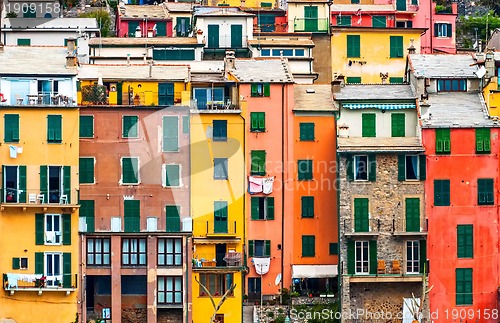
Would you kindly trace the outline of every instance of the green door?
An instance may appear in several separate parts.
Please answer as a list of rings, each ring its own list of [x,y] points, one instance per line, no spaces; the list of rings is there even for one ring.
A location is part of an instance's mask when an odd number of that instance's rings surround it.
[[[157,25],[156,36],[166,36],[166,22],[157,22],[156,25]]]
[[[397,11],[404,11],[408,10],[406,8],[406,0],[397,0],[396,3],[396,7]]]
[[[242,46],[242,25],[231,25],[231,48],[241,48]]]
[[[219,48],[219,25],[208,25],[208,48]]]
[[[174,103],[174,83],[158,83],[158,97],[159,105],[173,105]]]
[[[318,7],[316,6],[307,6],[305,7],[304,8],[305,30],[306,31],[311,32],[318,31]]]

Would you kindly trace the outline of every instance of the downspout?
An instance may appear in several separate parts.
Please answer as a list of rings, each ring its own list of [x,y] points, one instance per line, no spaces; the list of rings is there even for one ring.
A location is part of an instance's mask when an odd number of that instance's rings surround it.
[[[339,166],[339,162],[338,143],[337,122],[340,117],[340,106],[339,111],[334,113],[334,130],[336,134],[336,159],[335,163],[336,163],[335,171],[336,173],[335,184],[337,199],[337,218],[338,240],[337,248],[338,260],[338,287],[340,295],[340,300],[339,311],[342,318],[342,305],[343,295],[342,280],[343,264],[341,260],[341,243],[340,236],[341,238],[340,223],[340,189]]]
[[[186,267],[186,271],[187,271],[184,275],[185,279],[186,291],[190,291],[189,282],[189,278],[192,274],[192,270],[190,272],[189,269],[188,269],[190,265],[192,269],[192,263],[187,255],[189,255],[189,246],[188,242],[190,238],[188,237],[190,236],[186,236],[185,251]],[[185,323],[189,323],[189,308],[190,310],[189,301],[189,297],[187,292],[184,295],[186,307]]]
[[[193,223],[191,210],[192,204],[191,193],[191,189],[188,190],[189,198],[189,215],[191,218],[191,235],[186,238],[185,255],[188,255],[189,249],[188,247],[191,245],[191,252],[194,246],[193,235]],[[189,131],[188,135],[189,139],[188,160],[188,174],[191,174],[191,133],[190,135],[191,127],[191,114],[189,106],[187,110],[188,112],[187,116],[189,119]],[[191,271],[188,270],[189,275],[187,274],[185,275],[186,287],[186,291],[190,291],[189,284],[189,279],[192,278],[193,273],[192,266],[192,260],[186,259],[187,267],[191,266]],[[185,323],[189,323],[190,309],[189,304],[189,296],[187,292],[185,296],[187,307],[185,318]],[[189,176],[189,188],[192,188],[192,177],[194,176]],[[187,243],[190,238],[191,244]],[[186,88],[186,82],[185,84],[185,90]],[[191,259],[193,255],[191,253]]]
[[[432,12],[432,3],[434,2],[431,2],[430,5],[429,13],[430,17],[429,24],[430,24],[429,28],[430,34],[430,54],[433,54],[433,37],[434,33],[433,29]]]
[[[282,208],[281,206],[282,211],[281,227],[282,234],[281,239],[281,269],[280,294],[281,296],[283,291],[284,271],[285,239],[284,240],[285,230],[285,221],[284,223],[285,215],[284,207],[285,205],[285,145],[285,126],[284,122],[285,114],[285,100],[284,96],[285,92],[285,83],[282,83],[281,96],[282,126],[282,139],[281,150],[282,158],[281,162],[282,162],[281,172],[282,180],[281,190],[282,200]]]
[[[244,236],[242,240],[243,241],[243,245],[242,249],[244,257],[243,256],[244,262],[243,261],[244,270],[240,271],[242,272],[242,284],[241,288],[242,294],[242,298],[244,297],[245,287],[246,272],[247,268],[247,264],[246,243],[245,245],[246,237],[246,217],[243,222],[243,232]],[[246,121],[244,116],[240,112],[240,116],[243,122],[243,143],[242,141],[243,149],[243,157],[247,156],[246,155],[245,147],[246,129]],[[246,187],[245,180],[243,180],[243,214],[246,214]],[[245,162],[245,158],[243,158],[243,168],[244,172],[243,173],[246,178],[246,174],[245,169],[246,165]],[[244,313],[243,308],[243,304],[242,302],[241,311],[241,317],[243,318]],[[261,290],[262,288],[262,281],[261,283]],[[262,289],[261,292],[262,294]]]

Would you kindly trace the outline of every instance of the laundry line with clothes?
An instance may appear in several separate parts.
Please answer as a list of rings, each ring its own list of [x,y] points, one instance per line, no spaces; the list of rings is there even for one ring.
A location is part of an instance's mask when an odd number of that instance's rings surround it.
[[[275,182],[275,176],[269,177],[261,177],[249,176],[248,181],[248,192],[251,194],[257,194],[261,193],[266,194],[271,194],[273,190],[274,180]]]

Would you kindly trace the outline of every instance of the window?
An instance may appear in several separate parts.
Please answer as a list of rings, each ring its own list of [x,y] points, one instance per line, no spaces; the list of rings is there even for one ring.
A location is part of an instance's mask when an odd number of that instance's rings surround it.
[[[353,156],[349,154],[346,159],[347,169],[347,177],[349,181],[355,180],[358,181],[365,181],[367,180],[372,181],[376,181],[376,155],[372,154],[368,155],[357,155]]]
[[[338,252],[338,243],[329,243],[329,255],[336,255],[340,254]]]
[[[4,142],[10,142],[15,143],[19,142],[19,115],[17,114],[5,114],[4,117]]]
[[[403,113],[391,113],[391,136],[394,137],[404,137],[405,135],[405,114]]]
[[[268,83],[252,83],[251,86],[251,96],[254,97],[269,97],[270,95],[270,84]]]
[[[363,180],[368,180],[368,171],[369,173],[368,166],[368,156],[366,155],[357,155],[359,156],[354,156],[354,180],[362,181]]]
[[[473,305],[473,285],[472,268],[456,268],[456,305]]]
[[[337,23],[337,26],[351,26],[351,16],[342,16],[338,15],[336,19]]]
[[[434,36],[437,37],[452,37],[452,24],[446,23],[435,23],[434,26]]]
[[[273,15],[267,15],[259,14],[258,17],[258,26],[260,27],[260,31],[265,32],[274,32],[275,30],[275,18],[277,18]]]
[[[45,244],[61,244],[62,240],[62,235],[61,214],[47,214],[45,217]]]
[[[166,210],[166,232],[179,232],[180,230],[180,206],[176,205],[166,205],[165,212]]]
[[[252,112],[250,113],[251,121],[251,132],[264,132],[266,128],[265,127],[265,112]]]
[[[139,23],[139,21],[128,21],[128,36],[133,37],[135,37],[136,30],[139,29],[140,32]]]
[[[159,231],[158,230],[158,217],[154,217],[148,216],[146,219],[146,231],[151,232]]]
[[[406,244],[406,273],[411,274],[416,274],[420,272],[420,254],[419,241],[407,241]]]
[[[285,57],[289,56],[287,57],[293,56],[293,49],[272,49],[272,56],[277,57],[279,57],[283,55]]]
[[[315,236],[313,235],[303,235],[302,238],[302,257],[314,257],[315,255]]]
[[[158,300],[158,304],[182,304],[182,276],[158,276],[157,281],[158,279],[158,291],[157,296]]]
[[[135,157],[122,157],[121,162],[122,169],[121,184],[128,184],[126,185],[135,184],[139,184],[140,180],[139,179],[139,158]]]
[[[437,91],[440,92],[466,92],[467,90],[467,84],[465,79],[439,79],[437,82]]]
[[[214,158],[214,179],[221,180],[227,180],[228,178],[228,159],[226,158]]]
[[[146,238],[122,238],[122,265],[127,266],[135,266],[133,265],[146,266]]]
[[[95,159],[92,157],[80,157],[79,160],[79,183],[82,184],[93,184],[95,181],[94,175],[94,171]]]
[[[94,232],[95,228],[95,200],[80,200],[79,219],[80,223],[79,228],[80,226],[80,232]]]
[[[2,201],[6,203],[26,203],[26,177],[26,166],[2,166],[3,176],[3,186],[4,188],[2,196]]]
[[[437,206],[449,206],[450,204],[450,180],[434,180],[434,205]]]
[[[227,141],[227,120],[213,120],[213,140],[216,141]]]
[[[436,154],[449,154],[451,150],[450,131],[450,129],[437,129],[435,130],[436,142]]]
[[[207,29],[208,34],[207,45],[208,48],[219,48],[219,25],[208,25],[207,27],[208,31]]]
[[[45,262],[44,267],[44,273],[46,277],[46,282],[47,286],[52,287],[58,287],[63,281],[63,267],[67,268],[63,263],[63,253],[54,253],[42,253],[44,262]],[[66,254],[65,252],[64,256],[68,255],[71,257],[70,253]],[[69,287],[68,285],[64,287]]]
[[[215,201],[214,204],[214,233],[228,233],[228,205],[227,201]]]
[[[259,277],[254,277],[256,278],[249,277],[248,280],[248,293],[251,294],[260,294],[261,292],[261,278]]]
[[[379,28],[384,28],[387,26],[386,17],[387,16],[372,16],[372,27]]]
[[[271,241],[269,240],[249,240],[248,244],[249,244],[248,248],[250,257],[269,257],[271,252],[270,245],[271,247]]]
[[[43,203],[71,203],[71,166],[52,166],[40,165],[40,191],[43,196]],[[64,201],[63,199],[64,194],[68,200]]]
[[[111,254],[110,249],[110,238],[99,238],[87,237],[87,266],[110,266],[110,258]]]
[[[411,180],[425,180],[426,176],[426,155],[398,155],[398,181]]]
[[[17,39],[17,46],[31,46],[31,39],[23,39],[19,38],[21,39]]]
[[[61,143],[62,141],[62,116],[60,115],[48,115],[48,123],[47,142],[50,143]]]
[[[346,80],[347,84],[361,84],[362,81],[361,77],[347,77]]]
[[[370,228],[369,227],[369,198],[354,198],[354,232],[368,232]]]
[[[314,196],[302,196],[301,199],[301,217],[304,218],[313,218],[314,216]]]
[[[188,115],[186,116],[182,116],[182,130],[184,134],[189,134],[190,128],[190,116]]]
[[[493,205],[494,203],[494,180],[492,179],[478,179],[478,205]]]
[[[420,198],[405,198],[405,208],[406,228],[406,232],[420,232]]]
[[[266,151],[262,150],[252,150],[251,153],[251,175],[265,175],[266,173]]]
[[[315,124],[313,123],[301,123],[299,124],[300,132],[300,141],[314,141],[315,137],[314,128],[315,130]]]
[[[140,200],[124,200],[124,232],[140,232]]]
[[[241,48],[243,43],[242,38],[242,34],[243,26],[241,25],[230,25],[231,33],[230,37],[231,43],[231,48]]]
[[[194,100],[196,101],[197,109],[201,110],[205,110],[208,108],[212,109],[214,107],[223,106],[225,103],[224,88],[220,87],[208,88],[194,88],[193,91]]]
[[[396,21],[396,28],[412,28],[413,24],[411,20],[406,20],[408,21]]]
[[[360,56],[360,35],[347,35],[347,57],[350,58],[359,58]]]
[[[114,232],[121,232],[122,228],[121,222],[121,218],[119,217],[111,217],[111,231]]]
[[[125,138],[138,138],[138,116],[123,116],[122,119],[122,137]]]
[[[177,164],[167,164],[169,165],[164,165],[164,183],[163,183],[165,187],[180,187],[181,185],[181,165]]]
[[[65,38],[64,41],[64,47],[67,47],[68,45],[68,40],[71,38]],[[76,47],[78,43],[78,39],[71,39],[74,41],[75,45]],[[51,18],[50,16],[49,18]]]
[[[178,238],[158,238],[158,266],[182,266],[182,239]]]
[[[20,257],[22,258],[12,258],[12,269],[20,269],[25,270],[23,269],[28,269],[28,258],[24,257]]]
[[[392,84],[403,84],[404,82],[404,78],[402,77],[389,77],[389,83]]]
[[[162,152],[175,152],[179,151],[179,142],[178,138],[179,134],[178,116],[163,116],[163,135]]]
[[[403,58],[403,36],[390,36],[390,58]]]
[[[298,180],[312,180],[313,178],[313,161],[311,160],[298,160]]]
[[[188,17],[177,17],[176,20],[176,24],[175,28],[176,32],[176,37],[188,37],[190,32],[191,32],[190,18]],[[166,36],[165,34],[161,36]],[[160,35],[156,34],[159,36],[160,36]]]
[[[367,241],[356,241],[355,244],[355,273],[358,274],[368,274],[369,272],[369,242]]]
[[[158,105],[162,106],[166,106],[173,105],[175,100],[175,98],[174,83],[170,83],[162,82],[163,83],[158,83]]]
[[[233,283],[233,274],[216,274],[200,273],[200,283],[204,285],[208,290],[212,296],[219,296],[219,297],[224,295],[228,289],[230,289]],[[199,288],[200,292],[200,296],[207,296],[201,287]]]
[[[476,130],[475,128],[476,140],[476,153],[489,153],[491,152],[490,129],[488,128],[477,128]]]
[[[274,197],[251,197],[251,220],[274,220]]]
[[[362,113],[362,137],[376,137],[376,117],[375,113]]]
[[[80,118],[80,122],[79,137],[82,138],[93,138],[94,136],[94,116],[85,115],[81,115]]]
[[[473,225],[457,225],[457,258],[473,258]]]

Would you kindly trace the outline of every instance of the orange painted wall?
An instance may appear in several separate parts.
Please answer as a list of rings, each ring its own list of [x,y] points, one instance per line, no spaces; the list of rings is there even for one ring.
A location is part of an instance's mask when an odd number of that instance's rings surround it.
[[[313,116],[305,116],[295,115],[293,122],[293,139],[291,143],[294,147],[294,158],[295,164],[293,169],[294,195],[292,204],[293,214],[293,251],[292,264],[338,264],[338,256],[329,256],[329,243],[338,243],[337,196],[335,188],[336,133],[333,113]],[[297,160],[308,159],[313,160],[313,181],[298,181]],[[314,218],[301,218],[301,196],[314,196]],[[302,235],[315,235],[315,257],[302,257]],[[315,141],[300,141],[300,126],[302,122],[314,123]]]
[[[484,318],[485,310],[497,309],[497,290],[499,273],[498,258],[498,211],[497,206],[499,202],[498,187],[498,154],[499,148],[498,139],[499,129],[491,129],[491,154],[475,155],[475,129],[451,129],[451,154],[447,156],[435,155],[435,129],[423,129],[423,143],[427,153],[427,179],[425,184],[426,198],[426,213],[428,224],[427,254],[430,262],[429,285],[434,286],[429,295],[430,301],[431,313],[437,313],[434,322],[459,322],[459,319],[453,320],[452,314],[474,309],[475,315],[470,322],[499,322],[493,319],[488,320]],[[473,306],[456,306],[455,295],[456,289],[455,268],[473,268]],[[474,232],[474,251],[472,259],[457,259],[457,235],[456,228],[457,224],[472,224]],[[495,206],[477,206],[477,178],[494,178]],[[434,206],[434,179],[450,179],[450,206]]]
[[[247,177],[251,173],[251,150],[266,150],[266,176],[276,176],[274,184],[273,193],[267,196],[273,197],[275,205],[274,212],[274,220],[251,220],[251,196],[266,196],[262,194],[252,195],[246,193],[246,206],[247,240],[271,240],[271,262],[269,272],[262,277],[262,293],[267,294],[279,294],[280,285],[275,286],[275,279],[281,271],[282,250],[278,250],[278,244],[282,244],[282,193],[281,186],[283,182],[282,169],[282,119],[282,97],[285,111],[283,115],[286,119],[287,106],[293,106],[293,85],[284,85],[284,95],[282,95],[282,84],[271,84],[271,92],[270,97],[250,97],[250,84],[240,84],[240,94],[248,102],[246,120],[246,142],[245,153],[246,157]],[[266,131],[258,133],[250,132],[250,112],[265,112]],[[285,253],[284,258],[283,287],[289,287],[291,282],[290,261],[290,255]],[[248,261],[249,271],[248,277],[259,277],[249,257]],[[285,224],[285,236],[291,234],[291,226]],[[285,204],[292,202],[285,196]],[[285,159],[288,154],[285,149]]]

